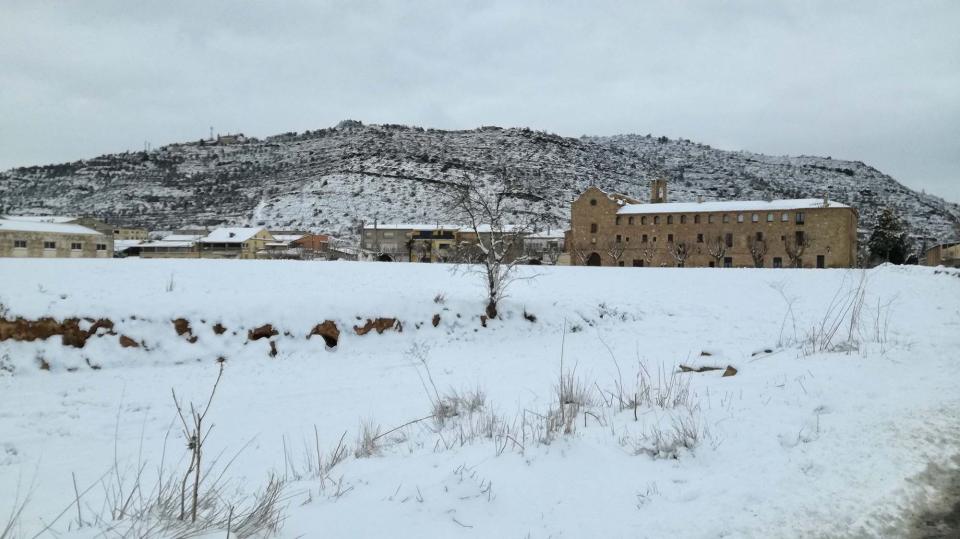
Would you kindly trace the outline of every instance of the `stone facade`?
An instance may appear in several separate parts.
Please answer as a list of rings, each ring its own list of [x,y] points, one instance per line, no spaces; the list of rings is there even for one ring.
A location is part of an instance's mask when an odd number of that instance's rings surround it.
[[[610,194],[591,186],[572,205],[567,247],[573,265],[684,267],[758,267],[849,268],[857,265],[857,211],[845,205],[817,199],[680,203],[643,203],[624,195]],[[652,200],[666,200],[665,184],[654,183]]]
[[[926,251],[923,260],[924,265],[931,266],[938,266],[942,265],[950,267],[960,267],[960,243],[952,243],[948,244],[938,245]]]

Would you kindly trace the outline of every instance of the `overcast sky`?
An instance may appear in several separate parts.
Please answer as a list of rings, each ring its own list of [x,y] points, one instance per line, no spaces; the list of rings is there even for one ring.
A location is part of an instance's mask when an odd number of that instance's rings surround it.
[[[348,117],[370,123],[400,123],[442,128],[471,128],[483,125],[526,126],[571,136],[634,133],[682,137],[721,148],[777,154],[804,154],[865,161],[908,185],[960,203],[960,1],[928,2],[609,2],[511,1],[365,2],[115,1],[56,2],[0,0],[0,168],[74,160],[103,154],[207,137],[211,125],[218,132],[238,131],[257,136],[331,126]]]

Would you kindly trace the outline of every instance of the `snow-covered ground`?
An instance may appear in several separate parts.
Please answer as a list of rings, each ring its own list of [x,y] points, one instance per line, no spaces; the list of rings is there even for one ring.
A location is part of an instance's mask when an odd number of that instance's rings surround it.
[[[888,536],[902,533],[915,509],[936,494],[924,479],[932,470],[955,470],[960,446],[960,278],[955,271],[885,266],[870,271],[587,268],[527,268],[501,307],[502,319],[481,323],[483,290],[478,279],[441,265],[128,259],[124,260],[0,260],[0,301],[5,318],[108,318],[114,325],[79,348],[64,346],[59,336],[34,342],[0,341],[0,535],[10,509],[30,495],[13,536],[31,537],[46,526],[61,537],[93,537],[132,530],[129,513],[155,497],[157,478],[187,472],[186,444],[171,393],[203,407],[224,357],[224,371],[205,423],[214,426],[204,445],[205,486],[223,472],[222,503],[228,505],[263,486],[272,472],[283,479],[281,537],[785,537]],[[357,335],[352,328],[379,317],[398,318],[403,329]],[[328,319],[342,332],[335,350],[308,332]],[[556,388],[562,373],[584,389],[561,409]],[[432,418],[438,398],[450,405],[453,392],[459,393],[457,416]],[[318,474],[317,453],[326,464],[341,440],[347,458]],[[680,365],[735,367],[735,376],[721,376],[724,370],[676,373]],[[272,337],[248,342],[248,330],[270,323],[279,333]],[[420,419],[364,445],[363,424],[381,434]],[[191,333],[178,335],[171,320],[189,320]],[[140,345],[121,348],[121,336]]]

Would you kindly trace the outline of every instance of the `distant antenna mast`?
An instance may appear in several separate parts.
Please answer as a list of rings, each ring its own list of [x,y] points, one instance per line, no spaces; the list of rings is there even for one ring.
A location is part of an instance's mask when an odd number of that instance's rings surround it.
[[[210,128],[210,135],[209,140],[214,140],[213,131],[214,129],[212,125]]]

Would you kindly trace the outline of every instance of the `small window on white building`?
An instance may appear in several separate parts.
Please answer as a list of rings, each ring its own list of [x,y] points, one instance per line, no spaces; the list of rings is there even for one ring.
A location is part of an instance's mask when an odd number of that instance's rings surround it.
[[[72,242],[71,245],[71,250],[82,250],[82,243],[78,242]]]
[[[789,215],[787,212],[783,212],[781,216],[781,221],[784,222],[788,222],[789,220]]]
[[[106,251],[107,249],[107,245],[105,244],[100,243],[96,244],[96,250],[99,251]]]
[[[743,223],[744,221],[744,214],[740,213],[742,214],[738,214],[737,218],[737,222],[739,223]]]
[[[27,241],[25,240],[14,240],[14,248],[27,248]]]
[[[755,223],[759,222],[759,215],[755,213],[753,215],[752,213],[751,220],[754,224]]]
[[[56,242],[54,241],[44,241],[43,244],[44,249],[56,249]]]

